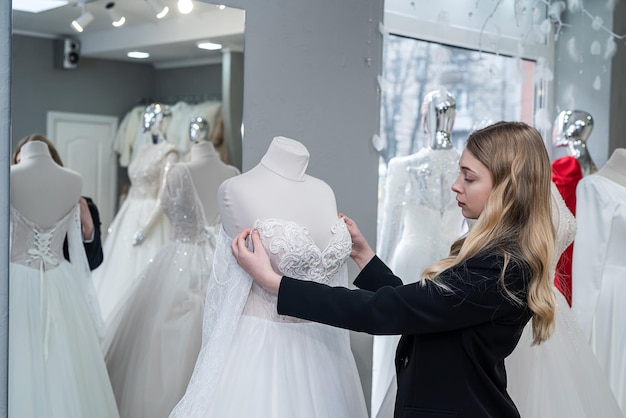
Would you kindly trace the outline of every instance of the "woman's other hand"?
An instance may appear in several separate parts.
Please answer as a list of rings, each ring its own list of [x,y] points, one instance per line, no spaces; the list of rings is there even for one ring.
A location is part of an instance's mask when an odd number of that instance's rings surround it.
[[[339,216],[343,218],[352,239],[352,250],[350,255],[360,269],[363,269],[375,255],[375,253],[367,242],[354,221],[350,218],[340,213]]]
[[[238,263],[254,280],[258,284],[273,294],[277,294],[283,277],[273,270],[268,256],[261,242],[259,234],[257,230],[246,229],[236,236],[231,245],[232,252]],[[248,249],[247,238],[250,237],[252,244],[252,250]]]

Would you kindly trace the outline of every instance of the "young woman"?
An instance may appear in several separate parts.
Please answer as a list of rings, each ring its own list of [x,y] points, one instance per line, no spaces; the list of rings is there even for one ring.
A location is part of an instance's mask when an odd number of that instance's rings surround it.
[[[525,324],[532,318],[534,343],[540,343],[549,337],[553,326],[555,304],[549,272],[555,237],[551,216],[550,161],[540,135],[535,129],[523,123],[500,122],[471,134],[460,160],[460,174],[452,186],[464,217],[476,220],[469,232],[453,244],[448,257],[426,268],[420,283],[405,285],[376,256],[352,220],[345,218],[353,243],[351,256],[361,270],[354,283],[359,289],[353,290],[289,278],[273,270],[257,231],[246,229],[234,239],[231,248],[238,262],[262,287],[278,295],[278,313],[372,334],[402,334],[396,354],[397,390],[395,417],[520,417],[517,409],[507,392],[504,360],[515,348]],[[246,240],[251,235],[253,252],[246,247]]]

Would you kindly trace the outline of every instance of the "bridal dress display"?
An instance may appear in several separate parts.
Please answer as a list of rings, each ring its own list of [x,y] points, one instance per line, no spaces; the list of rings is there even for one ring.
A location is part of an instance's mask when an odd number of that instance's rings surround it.
[[[277,298],[256,285],[243,269],[239,267],[230,249],[232,239],[221,229],[218,240],[213,271],[208,287],[203,328],[203,346],[187,391],[170,416],[174,418],[232,417],[283,418],[366,418],[367,413],[359,376],[350,346],[348,331],[277,314]],[[295,223],[274,219],[256,221],[255,226],[276,270],[291,277],[322,282],[335,286],[347,286],[348,282],[346,260],[351,252],[351,238],[342,218],[332,228],[333,238],[325,248],[318,248],[307,229]]]
[[[624,416],[612,392],[607,378],[579,327],[566,299],[555,286],[554,291],[556,299],[555,329],[551,337],[539,345],[532,346],[532,323],[528,323],[515,350],[505,361],[509,393],[520,413],[521,417],[528,418],[566,417],[587,418],[623,418]],[[551,270],[556,269],[556,263],[561,254],[574,239],[576,232],[576,221],[553,184],[553,215],[557,236],[554,257]]]
[[[9,288],[9,377],[8,416],[23,418],[116,418],[118,414],[100,346],[100,334],[103,328],[83,246],[78,205],[49,228],[41,227],[29,220],[11,205],[11,218]],[[67,234],[71,264],[64,259],[62,247]]]
[[[190,172],[185,164],[175,164],[169,172],[161,197],[161,206],[170,223],[172,232],[171,239],[158,253],[138,279],[137,284],[124,308],[116,315],[107,331],[107,346],[106,362],[121,418],[166,418],[184,393],[192,373],[201,346],[203,309],[207,284],[212,266],[219,217],[207,223],[201,201],[194,186]]]
[[[130,291],[142,271],[169,239],[169,223],[160,211],[158,201],[159,194],[167,167],[177,158],[178,154],[174,146],[165,141],[155,144],[144,144],[138,156],[130,164],[128,170],[131,185],[128,195],[111,224],[103,246],[104,261],[93,273],[93,277],[103,318],[107,327],[116,312],[121,308],[128,297]],[[155,221],[141,245],[133,246],[134,234],[152,217]]]
[[[423,107],[424,123],[431,137],[429,146],[412,155],[394,158],[390,161],[385,185],[381,211],[378,250],[381,259],[387,263],[394,273],[407,284],[419,281],[422,271],[431,264],[447,256],[451,245],[462,233],[463,219],[455,198],[455,194],[450,187],[458,175],[460,154],[452,145],[450,138],[455,112],[455,101],[449,93],[434,91],[425,96]],[[373,347],[372,392],[372,416],[382,418],[392,418],[395,401],[395,368],[394,361],[396,348],[401,336],[374,336]]]

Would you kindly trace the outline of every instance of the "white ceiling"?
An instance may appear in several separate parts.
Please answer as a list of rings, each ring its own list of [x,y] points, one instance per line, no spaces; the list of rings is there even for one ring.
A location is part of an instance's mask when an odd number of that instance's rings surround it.
[[[76,33],[69,24],[81,14],[81,8],[72,0],[69,5],[37,14],[13,10],[12,19],[13,33],[17,34],[50,38],[73,37],[81,40],[81,57],[87,57],[131,61],[138,61],[126,57],[126,53],[132,50],[138,50],[151,53],[151,58],[139,62],[149,62],[158,67],[168,67],[185,66],[210,62],[218,62],[223,54],[219,51],[208,51],[197,48],[196,41],[209,41],[222,44],[226,48],[243,52],[244,42],[244,11],[231,8],[220,9],[216,5],[194,0],[194,10],[189,15],[182,15],[177,8],[177,0],[159,0],[161,4],[169,7],[170,11],[163,19],[157,19],[146,0],[115,0],[115,9],[127,19],[122,27],[116,28],[111,25],[111,19],[104,8],[111,0],[89,0],[84,8],[94,15],[94,20],[80,33]]]

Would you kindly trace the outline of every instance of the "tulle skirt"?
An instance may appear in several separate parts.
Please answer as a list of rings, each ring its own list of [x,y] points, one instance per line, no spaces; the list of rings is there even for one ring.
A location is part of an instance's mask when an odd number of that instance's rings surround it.
[[[119,409],[121,418],[167,418],[173,408],[184,394],[195,364],[201,346],[202,332],[202,319],[206,287],[210,273],[214,248],[208,244],[200,245],[171,242],[162,249],[140,277],[125,306],[110,323],[106,339],[108,347],[106,361]]]
[[[556,418],[565,417],[588,418],[620,418],[624,416],[618,405],[609,385],[607,376],[601,368],[589,345],[580,331],[576,321],[564,297],[559,291],[555,290],[557,301],[555,329],[550,339],[537,346],[532,346],[532,328],[530,322],[526,327],[515,350],[506,360],[508,383],[508,391],[523,418]]]
[[[142,271],[169,239],[169,222],[165,216],[161,215],[143,243],[137,246],[132,245],[134,234],[148,219],[157,204],[156,199],[143,199],[128,197],[116,215],[109,229],[103,248],[104,262],[92,273],[102,315],[107,328],[115,315],[123,306]]]
[[[8,405],[9,417],[30,418],[116,418],[118,414],[115,401],[107,373],[99,339],[88,307],[78,284],[81,279],[70,264],[64,261],[55,268],[44,272],[13,263],[10,266],[9,329],[9,388]]]
[[[349,342],[349,335],[347,331],[315,323],[297,323],[275,322],[243,314],[240,319],[230,351],[223,366],[213,403],[203,416],[208,417],[304,418],[364,418],[368,416],[358,373]]]

